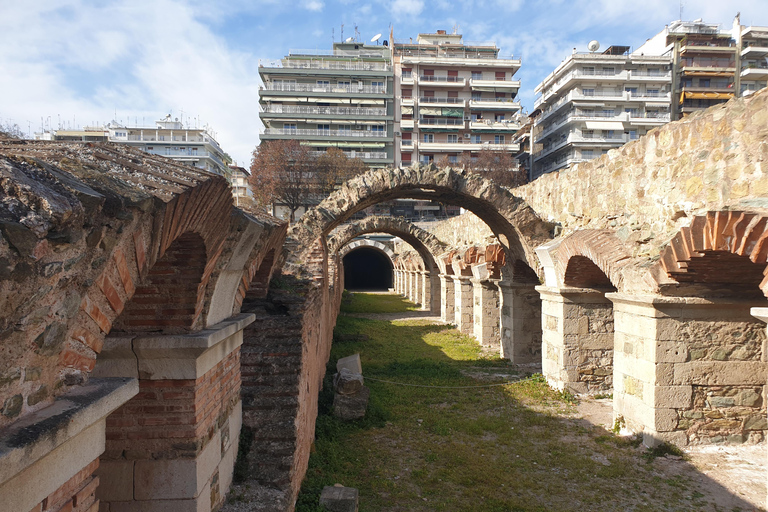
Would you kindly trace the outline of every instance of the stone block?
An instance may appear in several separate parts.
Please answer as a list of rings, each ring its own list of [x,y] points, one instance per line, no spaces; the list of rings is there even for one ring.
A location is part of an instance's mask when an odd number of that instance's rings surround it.
[[[613,333],[603,333],[601,334],[592,334],[580,336],[578,341],[580,349],[591,350],[614,350],[614,338]]]
[[[353,373],[362,374],[362,368],[359,354],[355,354],[344,358],[340,358],[337,362],[336,368],[339,373],[344,367],[345,368]]]
[[[675,364],[673,378],[675,384],[714,385],[765,385],[767,378],[767,364],[762,362],[742,361],[735,362],[731,361],[726,362],[712,361],[694,361],[694,362]]]
[[[333,412],[335,416],[343,420],[352,420],[364,418],[370,394],[370,388],[363,386],[358,393],[351,395],[334,394]]]
[[[657,432],[666,432],[675,430],[677,428],[678,420],[678,415],[676,410],[669,408],[654,408],[653,410],[654,416],[652,426]]]
[[[334,374],[333,383],[335,393],[343,395],[354,395],[360,391],[364,384],[363,376],[359,373],[355,373],[345,367],[340,369],[338,373]]]
[[[692,386],[652,386],[651,390],[653,394],[653,403],[655,408],[664,408],[687,409],[692,406],[693,389]]]
[[[319,502],[321,506],[331,512],[357,512],[358,508],[358,490],[354,488],[339,486],[337,483],[337,486],[325,486],[322,491]]]
[[[134,472],[134,461],[118,460],[113,461],[102,460],[94,475],[99,475],[100,483],[96,490],[96,497],[101,500],[109,502],[116,501],[128,501],[133,499],[134,485],[133,470]]]
[[[679,363],[686,362],[688,358],[688,348],[685,343],[681,342],[661,341],[656,342],[656,348],[655,361],[660,362]]]

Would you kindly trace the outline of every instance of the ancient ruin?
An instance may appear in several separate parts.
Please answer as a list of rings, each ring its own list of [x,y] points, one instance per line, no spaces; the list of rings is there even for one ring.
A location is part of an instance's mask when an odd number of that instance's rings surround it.
[[[274,510],[291,510],[306,468],[314,432],[317,402],[344,286],[343,256],[367,243],[388,256],[393,267],[393,288],[514,363],[538,363],[551,386],[580,393],[613,393],[615,421],[644,436],[645,444],[763,443],[766,433],[766,325],[768,318],[768,90],[664,126],[597,159],[511,190],[455,169],[428,167],[372,171],[347,183],[290,227],[276,219],[235,209],[227,183],[217,176],[123,147],[102,143],[0,141],[0,345],[4,355],[0,373],[1,435],[0,499],[7,510],[215,510],[229,489],[240,439],[245,440],[243,462],[254,481],[273,491]],[[472,211],[429,232],[399,219],[375,217],[348,223],[352,215],[376,203],[398,198],[433,199]],[[413,249],[396,252],[356,237],[381,232],[398,236]]]

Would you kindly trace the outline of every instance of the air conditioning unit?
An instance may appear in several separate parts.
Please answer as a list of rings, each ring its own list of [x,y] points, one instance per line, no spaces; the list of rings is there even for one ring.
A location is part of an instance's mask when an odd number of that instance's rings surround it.
[[[464,121],[470,121],[471,119],[471,117],[470,116],[466,116],[465,114],[464,119]]]
[[[401,133],[400,131],[396,131],[395,130],[394,135],[399,137],[400,135],[401,137]]]
[[[465,133],[464,136],[465,139],[470,139],[471,135],[469,133]]]

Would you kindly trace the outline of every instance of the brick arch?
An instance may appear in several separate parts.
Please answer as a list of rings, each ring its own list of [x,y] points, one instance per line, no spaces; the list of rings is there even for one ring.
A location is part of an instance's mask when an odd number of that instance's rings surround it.
[[[662,251],[659,259],[649,271],[649,276],[662,293],[675,295],[684,294],[726,295],[731,294],[768,296],[768,266],[768,216],[758,213],[738,211],[711,211],[706,214],[694,217],[689,227],[683,227]]]
[[[422,229],[403,218],[397,217],[384,217],[372,216],[343,226],[332,233],[327,242],[328,250],[331,255],[337,252],[353,239],[361,235],[371,233],[386,233],[399,237],[414,248],[422,257],[426,267],[430,270],[437,269],[436,255],[440,254],[445,248],[445,244],[439,241],[436,236]]]
[[[153,308],[155,320],[149,321],[151,314],[138,315],[147,322],[118,325],[123,330],[160,330],[166,332],[183,332],[203,328],[201,314],[205,306],[206,288],[221,252],[230,228],[231,192],[225,178],[207,175],[205,180],[180,190],[166,201],[156,197],[157,208],[154,213],[137,220],[132,231],[120,237],[101,273],[85,293],[74,321],[70,325],[67,341],[59,356],[58,366],[61,372],[91,372],[106,337],[119,317],[126,313],[126,308],[136,311],[150,300],[152,290],[139,290],[145,286],[152,287],[152,282],[160,284],[163,268],[168,271],[167,262],[183,262],[183,253],[191,250],[194,254],[194,268],[187,270],[190,276],[195,275],[194,298],[184,303],[185,326],[177,325],[179,318],[176,313],[166,316],[162,307]],[[161,266],[154,269],[159,261]]]
[[[631,261],[631,255],[621,240],[608,230],[580,230],[570,235],[561,241],[555,246],[550,247],[550,260],[553,264],[557,282],[556,286],[570,286],[620,289],[622,282],[621,269]],[[542,262],[546,265],[545,261],[549,258],[542,257]]]
[[[551,225],[539,218],[525,202],[510,191],[478,176],[448,168],[439,169],[433,165],[398,169],[385,169],[371,171],[347,182],[316,207],[306,212],[291,230],[291,236],[299,241],[301,253],[317,239],[325,236],[355,213],[378,203],[399,198],[431,200],[462,207],[474,213],[484,221],[496,235],[508,256],[508,260],[522,259],[531,267],[537,268],[538,264],[532,248],[551,237]]]
[[[395,254],[389,247],[382,243],[377,241],[362,239],[364,240],[355,240],[348,243],[339,250],[339,256],[342,258],[350,252],[361,247],[368,247],[373,248],[383,253],[388,257],[394,268]]]

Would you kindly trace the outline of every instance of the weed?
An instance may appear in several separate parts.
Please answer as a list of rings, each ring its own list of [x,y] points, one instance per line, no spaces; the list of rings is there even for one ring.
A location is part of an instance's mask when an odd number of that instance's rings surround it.
[[[648,449],[643,453],[643,457],[646,461],[650,462],[656,458],[668,455],[672,455],[678,457],[684,457],[684,452],[678,447],[665,442],[663,442],[653,447]]]
[[[615,419],[613,424],[612,431],[614,434],[618,435],[625,426],[625,421],[623,416],[622,415],[618,415]]]

